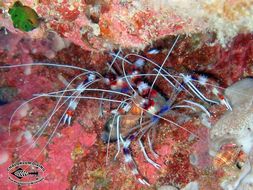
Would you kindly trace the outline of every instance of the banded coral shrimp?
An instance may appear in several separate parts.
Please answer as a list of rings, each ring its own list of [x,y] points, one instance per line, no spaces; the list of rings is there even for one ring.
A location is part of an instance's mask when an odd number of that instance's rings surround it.
[[[33,134],[32,140],[34,137],[33,146],[42,135],[43,131],[47,129],[51,119],[59,111],[61,111],[61,116],[49,137],[46,143],[37,154],[38,156],[50,142],[54,136],[60,124],[64,122],[71,125],[74,115],[78,108],[79,100],[84,99],[95,99],[100,101],[101,105],[100,111],[101,115],[109,112],[110,117],[105,125],[105,129],[102,138],[108,145],[113,139],[117,144],[117,148],[116,159],[122,149],[126,163],[141,184],[149,185],[148,181],[142,176],[137,167],[132,156],[130,147],[133,141],[137,140],[142,153],[147,161],[156,168],[160,168],[160,165],[151,159],[146,151],[143,141],[144,137],[146,138],[150,152],[155,157],[159,157],[153,147],[153,141],[152,136],[155,132],[159,122],[163,120],[195,136],[198,136],[192,132],[181,126],[172,120],[167,118],[170,112],[179,109],[189,109],[196,113],[199,109],[209,116],[211,115],[207,109],[201,104],[207,105],[212,104],[225,105],[226,109],[231,109],[228,102],[222,95],[217,87],[213,86],[213,82],[209,84],[206,77],[200,76],[194,80],[193,76],[175,72],[172,74],[162,67],[166,62],[178,39],[177,39],[164,60],[162,66],[143,56],[136,54],[128,54],[125,56],[120,55],[121,51],[116,54],[111,54],[114,58],[108,69],[110,72],[105,76],[97,72],[72,66],[43,63],[36,64],[38,66],[40,65],[71,68],[80,70],[82,73],[76,76],[69,82],[64,90],[52,92],[34,94],[35,97],[29,100],[20,106],[21,107],[25,104],[39,98],[46,97],[58,98],[56,104],[46,120],[41,126],[37,132]],[[156,80],[167,85],[168,93],[162,93],[154,88]],[[105,111],[102,104],[107,101],[116,104],[116,109]],[[141,73],[141,70],[145,70],[143,63],[153,65],[153,72]],[[211,92],[207,91],[208,97],[200,91],[206,88],[201,89],[201,85],[210,85]],[[98,83],[107,84],[106,88],[96,88],[91,86]],[[79,84],[73,82],[80,77],[85,77]],[[88,96],[89,92],[101,92],[98,97],[93,94]],[[137,60],[133,63],[128,57],[133,57]],[[214,94],[215,100],[212,100],[212,93]],[[12,66],[1,67],[4,68],[11,68]],[[28,66],[29,64],[23,64],[22,66]],[[76,88],[68,88],[72,86],[76,86]],[[66,106],[64,110],[60,109],[64,106]],[[31,149],[33,147],[29,147],[26,152]],[[150,54],[156,52],[151,50]],[[118,67],[120,72],[116,71]],[[119,97],[110,97],[115,95]],[[109,93],[112,95],[105,95]],[[14,113],[20,109],[18,108]]]

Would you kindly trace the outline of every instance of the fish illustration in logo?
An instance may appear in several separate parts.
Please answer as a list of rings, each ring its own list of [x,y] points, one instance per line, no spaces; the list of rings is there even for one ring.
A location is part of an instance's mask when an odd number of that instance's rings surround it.
[[[28,172],[22,169],[23,168],[19,168],[13,172],[12,173],[14,176],[20,179],[23,179],[21,178],[25,177],[29,175],[38,176],[38,171],[34,171]]]

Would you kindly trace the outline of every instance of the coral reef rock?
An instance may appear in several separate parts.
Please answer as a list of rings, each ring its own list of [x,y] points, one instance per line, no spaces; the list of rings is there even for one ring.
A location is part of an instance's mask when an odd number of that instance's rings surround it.
[[[247,33],[253,31],[253,5],[252,0],[221,0],[223,1],[214,0],[210,1],[206,0],[171,0],[167,1],[161,0],[156,1],[152,0],[119,0],[75,1],[69,0],[61,1],[57,0],[45,1],[36,1],[22,0],[21,3],[27,8],[36,11],[42,21],[38,28],[33,31],[28,32],[30,36],[36,33],[43,33],[48,30],[53,30],[65,38],[86,50],[106,50],[119,47],[127,48],[142,49],[147,45],[158,39],[164,38],[169,35],[185,34],[190,35],[199,32],[211,31],[217,33],[217,41],[224,46],[234,37],[240,33]],[[0,1],[0,26],[6,27],[9,30],[22,33],[14,28],[8,12],[13,6],[16,0]]]
[[[240,147],[246,157],[242,167],[236,165],[236,161],[233,166],[232,164],[223,170],[225,172],[220,181],[220,185],[224,190],[245,189],[252,185],[252,162],[253,128],[253,78],[246,78],[234,84],[226,89],[225,94],[229,99],[233,107],[233,111],[228,112],[221,117],[218,122],[214,125],[210,131],[211,145],[210,150],[210,154],[214,157],[218,155],[224,145],[229,145],[233,144],[238,147]]]

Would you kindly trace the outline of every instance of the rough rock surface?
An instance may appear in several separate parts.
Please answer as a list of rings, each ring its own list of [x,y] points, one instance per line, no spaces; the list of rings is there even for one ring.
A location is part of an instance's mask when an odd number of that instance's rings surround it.
[[[220,182],[221,188],[225,190],[246,189],[252,185],[252,180],[248,180],[252,175],[252,157],[253,137],[252,139],[253,131],[253,78],[247,78],[237,82],[231,86],[226,89],[225,94],[229,99],[233,107],[233,111],[229,112],[222,116],[219,120],[213,127],[210,131],[211,143],[210,153],[215,156],[215,152],[219,150],[222,145],[231,143],[235,143],[240,146],[241,146],[243,151],[247,154],[247,160],[241,169],[233,169],[233,167],[228,168],[227,174],[220,179],[221,183]]]
[[[225,0],[221,1],[215,0],[172,0],[168,1],[140,0],[90,0],[84,1],[62,0],[40,1],[20,0],[23,4],[31,7],[36,10],[39,15],[43,20],[39,28],[33,31],[29,32],[29,35],[38,38],[42,36],[45,31],[53,30],[77,45],[87,50],[106,50],[119,47],[141,49],[155,40],[163,38],[169,35],[185,34],[190,35],[197,32],[201,32],[212,31],[217,33],[217,41],[224,45],[239,33],[253,32],[253,23],[252,14],[253,16],[252,0]],[[22,32],[15,30],[12,23],[7,13],[9,9],[16,0],[7,0],[0,2],[0,27],[3,26],[14,32]]]
[[[212,128],[210,132],[211,139],[222,137],[228,135],[230,136],[239,135],[246,129],[249,128],[253,131],[253,80],[252,78],[248,78],[238,82],[226,89],[225,94],[231,102],[233,109],[232,113],[228,111]]]

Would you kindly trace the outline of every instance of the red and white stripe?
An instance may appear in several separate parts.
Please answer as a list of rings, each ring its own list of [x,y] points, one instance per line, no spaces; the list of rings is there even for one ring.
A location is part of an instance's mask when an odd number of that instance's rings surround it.
[[[68,109],[66,112],[65,116],[64,117],[64,124],[67,122],[69,126],[71,123],[71,121],[74,114],[75,109],[76,110],[78,103],[78,101],[77,101],[73,99],[71,99],[69,104]]]

